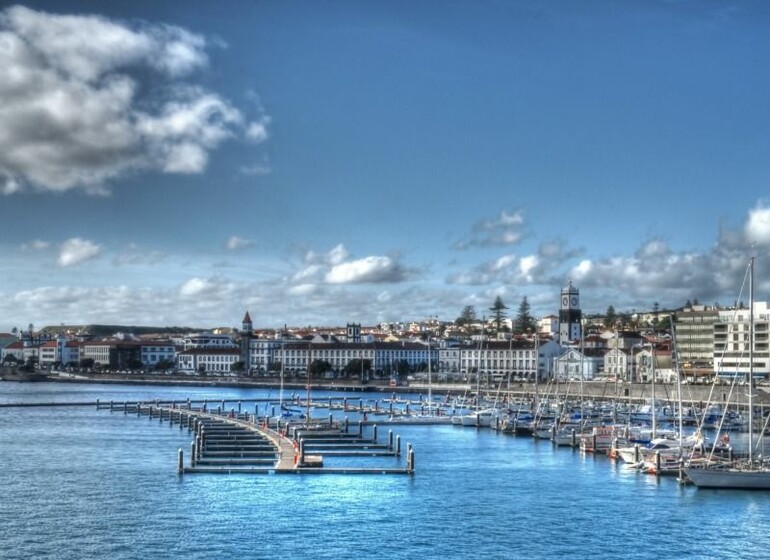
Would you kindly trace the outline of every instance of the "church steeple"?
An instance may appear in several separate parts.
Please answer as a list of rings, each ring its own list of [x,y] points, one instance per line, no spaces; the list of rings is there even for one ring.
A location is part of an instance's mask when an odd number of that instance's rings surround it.
[[[245,332],[252,333],[253,331],[253,324],[248,311],[246,311],[245,315],[242,322],[242,330],[245,334]]]

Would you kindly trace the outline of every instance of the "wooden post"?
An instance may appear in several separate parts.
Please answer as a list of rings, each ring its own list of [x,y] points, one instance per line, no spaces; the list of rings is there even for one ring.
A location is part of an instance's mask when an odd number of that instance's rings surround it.
[[[304,465],[305,461],[305,449],[304,438],[299,439],[299,455],[300,453],[299,462],[300,466]]]
[[[377,426],[375,423],[373,426],[373,431],[372,440],[375,444],[377,441]]]
[[[393,450],[394,442],[394,435],[392,430],[388,430],[388,450],[392,451]]]
[[[363,435],[363,423],[364,422],[360,421],[358,423],[358,435],[360,439]]]
[[[182,475],[184,471],[183,460],[183,451],[181,447],[178,450],[178,475]]]
[[[398,457],[400,457],[401,451],[401,442],[400,435],[399,435],[397,436],[396,437],[396,450],[395,455]]]
[[[639,444],[635,444],[634,447],[634,461],[637,465],[640,461],[640,448]]]
[[[414,471],[414,451],[411,443],[408,443],[407,460],[407,472],[413,475]]]
[[[344,433],[348,433],[349,431],[349,418],[346,416],[344,420]]]
[[[191,441],[190,467],[194,468],[195,467],[196,459],[196,443],[195,441]]]
[[[331,428],[333,425],[333,416],[331,412],[330,412],[328,417],[329,427]]]
[[[660,451],[656,451],[655,454],[655,467],[656,471],[655,475],[659,477],[661,474],[661,456]]]

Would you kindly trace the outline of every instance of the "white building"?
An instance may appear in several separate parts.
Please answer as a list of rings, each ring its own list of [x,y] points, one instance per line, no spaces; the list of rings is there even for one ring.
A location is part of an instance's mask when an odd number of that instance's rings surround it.
[[[153,368],[162,362],[174,364],[176,357],[176,347],[170,340],[151,340],[140,343],[140,359],[144,367]]]
[[[240,361],[241,357],[240,349],[236,348],[192,348],[178,353],[177,358],[177,368],[187,374],[204,374],[226,375],[231,373],[233,364]]]
[[[751,362],[750,358],[751,350],[749,343],[750,325],[750,314],[749,309],[719,310],[717,321],[714,324],[714,373],[718,376],[731,378],[735,376],[743,377],[748,375]],[[753,319],[754,323],[753,332],[754,341],[753,356],[753,377],[767,379],[770,373],[770,310],[767,302],[755,302],[753,309]]]
[[[180,342],[184,350],[196,348],[237,348],[238,346],[231,336],[226,334],[216,334],[209,332],[199,333],[190,334],[182,338]]]
[[[583,349],[582,351],[578,348],[570,347],[561,355],[554,359],[553,370],[554,378],[560,381],[581,380],[591,380],[603,373],[604,363],[604,355],[605,351],[600,349]]]

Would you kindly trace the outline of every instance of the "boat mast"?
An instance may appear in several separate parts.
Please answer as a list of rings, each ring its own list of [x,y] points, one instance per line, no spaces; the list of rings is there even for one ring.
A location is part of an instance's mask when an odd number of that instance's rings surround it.
[[[655,380],[655,355],[654,342],[650,344],[651,352],[651,361],[652,383],[652,407],[651,411],[652,417],[651,421],[652,431],[651,438],[656,439],[657,418],[656,407]]]
[[[753,389],[754,345],[754,319],[753,315],[754,297],[754,258],[752,255],[749,260],[749,322],[748,333],[749,355],[748,386],[748,399],[749,437],[748,445],[749,447],[748,461],[751,466],[753,462],[753,432],[754,428],[753,407]]]
[[[284,381],[284,375],[285,353],[285,349],[284,342],[282,339],[281,344],[281,364],[280,379],[279,402],[279,407],[282,413],[283,405]]]
[[[682,457],[683,451],[683,417],[680,372],[678,360],[678,346],[676,340],[676,331],[672,316],[670,314],[669,318],[673,344],[674,367],[676,372],[677,394],[678,420],[680,458]]]
[[[308,357],[307,380],[307,391],[306,414],[306,422],[309,426],[310,419],[311,397],[311,381],[312,359],[312,342],[310,342],[308,346]]]
[[[428,399],[429,413],[432,413],[432,408],[431,410],[432,402],[432,384],[431,353],[431,338],[429,333],[428,338]]]

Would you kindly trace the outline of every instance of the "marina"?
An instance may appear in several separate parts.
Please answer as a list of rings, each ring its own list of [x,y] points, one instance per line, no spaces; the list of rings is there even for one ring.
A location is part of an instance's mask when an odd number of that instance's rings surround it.
[[[744,539],[732,535],[748,527],[758,552],[740,552],[744,558],[761,558],[770,541],[763,529],[770,521],[768,494],[698,489],[669,477],[650,476],[602,453],[593,453],[531,437],[507,435],[498,430],[445,424],[398,424],[398,433],[420,453],[413,476],[346,476],[374,464],[393,466],[394,457],[359,454],[334,456],[331,451],[346,452],[346,444],[372,445],[374,424],[381,430],[376,442],[384,444],[387,415],[359,424],[359,398],[372,403],[384,396],[374,393],[347,399],[347,410],[335,406],[344,395],[314,392],[319,419],[349,420],[348,435],[333,442],[321,437],[306,441],[306,453],[323,455],[324,467],[340,469],[325,476],[269,476],[236,472],[239,467],[263,469],[264,465],[220,465],[216,459],[235,455],[267,452],[274,461],[276,448],[263,449],[260,442],[211,442],[200,469],[234,469],[228,476],[177,472],[177,449],[184,449],[188,469],[192,434],[182,416],[189,397],[191,409],[203,407],[219,416],[246,414],[273,412],[266,393],[219,388],[117,386],[0,383],[0,405],[0,417],[6,429],[0,434],[3,471],[8,480],[9,540],[0,545],[0,556],[10,558],[25,556],[68,558],[104,555],[126,557],[172,551],[193,558],[208,558],[213,546],[220,554],[268,557],[281,548],[300,556],[311,541],[316,557],[336,558],[342,537],[346,552],[364,557],[386,554],[393,558],[430,557],[465,558],[479,551],[494,558],[510,555],[626,558],[628,545],[636,547],[635,558],[658,558],[662,556],[636,528],[643,523],[668,536],[667,553],[692,557],[728,558],[743,550]],[[298,527],[314,536],[308,541],[281,538]],[[50,535],[43,541],[34,539],[31,521]],[[395,406],[420,401],[417,394],[403,394]],[[154,408],[153,415],[130,408],[138,401]],[[56,407],[17,405],[37,401],[63,403]],[[126,527],[120,535],[108,530],[116,522]],[[696,534],[701,554],[694,552],[692,534]],[[612,538],[596,527],[609,524]],[[742,434],[733,432],[732,438],[737,445]]]

